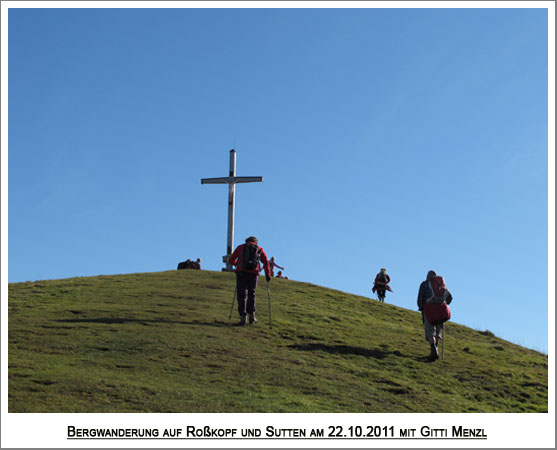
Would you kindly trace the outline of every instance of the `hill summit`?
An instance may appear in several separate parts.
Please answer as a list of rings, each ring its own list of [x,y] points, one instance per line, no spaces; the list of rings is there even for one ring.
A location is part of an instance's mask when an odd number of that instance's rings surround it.
[[[181,270],[152,273],[88,277],[9,284],[9,395],[8,412],[96,413],[101,412],[307,412],[397,413],[404,412],[548,412],[548,356],[503,340],[486,331],[482,332],[451,322],[447,324],[444,361],[426,362],[429,346],[425,343],[420,313],[370,299],[293,280],[271,280],[272,329],[269,325],[268,299],[264,278],[259,284],[257,310],[259,323],[244,327],[233,326],[238,317],[235,307],[230,321],[235,281],[232,273]]]

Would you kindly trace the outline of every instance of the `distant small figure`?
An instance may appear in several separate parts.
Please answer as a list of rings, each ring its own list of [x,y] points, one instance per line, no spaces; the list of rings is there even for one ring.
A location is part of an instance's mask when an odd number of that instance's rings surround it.
[[[274,268],[276,267],[282,270],[285,270],[284,267],[279,266],[275,261],[275,257],[271,257],[269,261],[271,273],[271,277],[274,277]]]
[[[379,273],[376,275],[373,286],[372,291],[374,293],[377,291],[378,298],[380,302],[384,302],[386,290],[392,292],[392,290],[388,284],[391,280],[389,275],[386,272],[386,268],[381,268]]]
[[[177,270],[187,269],[191,268],[192,262],[190,259],[187,259],[186,261],[178,263]]]
[[[453,298],[446,286],[442,277],[437,275],[435,271],[431,270],[427,273],[426,280],[420,284],[417,302],[418,308],[422,313],[422,319],[425,330],[425,338],[430,344],[431,352],[428,358],[431,362],[439,358],[438,347],[444,322],[450,318],[450,310],[447,305],[451,303]]]
[[[288,277],[283,276],[282,271],[278,271],[277,276],[276,274],[276,278],[283,279],[288,279]]]
[[[195,261],[191,261],[190,259],[185,260],[187,261],[181,262],[179,263],[177,268],[178,270],[185,269],[192,269],[201,270],[201,258],[199,258]]]

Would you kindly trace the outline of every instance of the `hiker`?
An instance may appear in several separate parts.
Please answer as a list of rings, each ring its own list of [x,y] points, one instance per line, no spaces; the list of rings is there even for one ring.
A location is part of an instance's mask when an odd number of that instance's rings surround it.
[[[282,275],[282,271],[278,271],[277,276],[276,274],[276,278],[282,279],[286,278]]]
[[[388,284],[391,280],[389,275],[386,272],[386,268],[381,268],[379,273],[376,275],[372,289],[373,294],[377,291],[379,301],[384,302],[386,290],[392,292],[392,290]]]
[[[286,270],[284,268],[278,265],[275,261],[275,257],[273,255],[270,260],[270,265],[271,277],[274,277],[274,268],[276,267],[282,270]]]
[[[183,262],[179,262],[178,265],[177,270],[179,270],[191,268],[191,265],[192,263],[190,259],[187,259],[187,260]]]
[[[240,325],[246,325],[246,316],[249,315],[249,323],[252,324],[258,322],[255,316],[256,306],[256,291],[259,275],[261,269],[260,262],[262,263],[267,283],[271,280],[271,274],[269,261],[263,249],[258,246],[258,239],[254,236],[250,236],[245,240],[245,244],[242,244],[237,247],[228,260],[229,263],[236,266],[236,285],[238,306],[238,310],[240,317]]]
[[[430,344],[431,352],[428,358],[431,362],[439,358],[438,349],[438,345],[441,338],[441,333],[444,321],[451,317],[450,315],[441,322],[436,321],[432,324],[428,319],[425,312],[427,304],[436,305],[450,304],[452,301],[452,295],[446,287],[443,278],[437,275],[435,271],[431,270],[427,273],[426,280],[420,284],[417,302],[419,311],[422,311],[422,319],[425,331],[425,338]]]
[[[201,270],[201,258],[198,258],[195,262],[191,262],[191,267],[192,269]]]

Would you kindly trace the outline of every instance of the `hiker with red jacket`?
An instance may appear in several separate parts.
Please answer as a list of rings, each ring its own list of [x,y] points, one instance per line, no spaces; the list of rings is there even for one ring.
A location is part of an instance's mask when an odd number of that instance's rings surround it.
[[[372,292],[375,293],[376,290],[378,294],[378,298],[380,302],[384,302],[386,290],[392,292],[392,289],[387,284],[391,281],[390,276],[386,272],[386,268],[381,268],[379,273],[375,276],[374,284],[372,288]]]
[[[256,291],[259,275],[261,269],[260,262],[262,263],[267,282],[271,281],[270,265],[263,248],[259,247],[257,237],[251,236],[246,239],[245,243],[238,246],[229,258],[229,263],[236,266],[236,285],[238,305],[238,311],[240,315],[240,325],[246,325],[246,316],[249,315],[249,323],[252,324],[258,322],[255,316],[256,304]]]
[[[438,349],[438,345],[441,338],[441,332],[444,322],[450,318],[450,311],[446,305],[450,304],[453,298],[446,286],[442,277],[438,276],[435,271],[431,270],[427,273],[426,280],[420,284],[417,302],[419,311],[422,311],[422,318],[425,330],[425,338],[430,344],[431,352],[428,358],[431,362],[439,358]],[[429,307],[439,309],[443,313],[448,315],[436,317],[428,311]]]

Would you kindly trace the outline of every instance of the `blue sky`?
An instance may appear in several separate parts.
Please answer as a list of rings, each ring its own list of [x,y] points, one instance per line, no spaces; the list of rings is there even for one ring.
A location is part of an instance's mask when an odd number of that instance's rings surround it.
[[[418,287],[430,268],[443,275],[455,298],[452,308],[454,321],[540,351],[548,350],[548,17],[546,9],[52,9],[9,9],[8,282],[171,270],[184,259],[202,257],[204,270],[220,270],[226,248],[227,186],[201,185],[200,178],[227,176],[229,149],[236,148],[238,176],[263,176],[265,182],[237,185],[235,245],[253,233],[290,278],[370,297],[372,280],[381,267],[387,267],[394,293],[386,301],[415,311]]]

